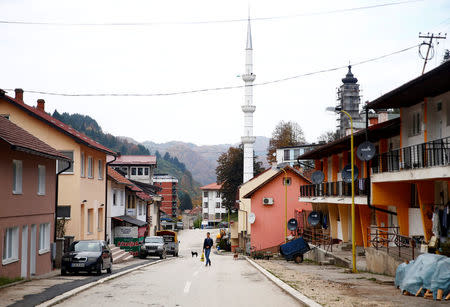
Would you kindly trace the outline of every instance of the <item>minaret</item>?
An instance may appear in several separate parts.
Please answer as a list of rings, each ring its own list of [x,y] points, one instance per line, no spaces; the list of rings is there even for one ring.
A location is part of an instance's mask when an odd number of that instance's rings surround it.
[[[253,55],[251,31],[250,18],[248,20],[246,51],[245,73],[241,76],[245,84],[245,98],[244,105],[242,105],[242,110],[244,113],[244,134],[241,138],[244,148],[243,182],[244,183],[253,178],[253,162],[254,154],[253,145],[256,139],[253,135],[253,114],[256,108],[253,104],[253,82],[256,76],[253,73],[253,61],[252,57]]]
[[[360,99],[360,90],[357,77],[356,79],[353,74],[351,70],[351,65],[349,65],[347,74],[342,80],[342,84],[338,91],[338,106],[340,106],[342,110],[346,111],[352,116],[355,131],[362,128],[360,124],[362,121],[359,111]],[[341,113],[340,112],[338,121],[339,121],[338,129],[339,137],[343,137],[347,135],[348,131],[350,128],[350,122],[348,118],[345,114]]]

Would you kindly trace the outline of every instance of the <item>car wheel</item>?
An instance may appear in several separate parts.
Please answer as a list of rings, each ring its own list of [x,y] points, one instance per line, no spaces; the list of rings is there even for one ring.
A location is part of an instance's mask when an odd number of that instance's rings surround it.
[[[294,258],[295,263],[298,263],[296,264],[303,262],[303,255],[296,255]]]
[[[63,276],[67,275],[67,271],[66,270],[62,268],[61,271],[61,275]]]
[[[178,257],[178,252],[177,252],[173,255],[176,257]]]
[[[107,268],[107,273],[110,274],[112,273],[112,263],[108,269]]]
[[[96,272],[95,270],[96,275],[101,275],[102,271],[102,265],[100,263],[97,265]]]
[[[139,258],[141,259],[145,259],[147,257],[147,253],[139,253]]]

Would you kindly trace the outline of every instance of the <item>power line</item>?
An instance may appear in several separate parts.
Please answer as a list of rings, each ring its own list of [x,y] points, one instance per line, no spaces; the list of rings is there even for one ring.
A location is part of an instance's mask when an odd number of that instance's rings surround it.
[[[9,20],[0,20],[0,24],[23,25],[53,26],[131,26],[143,26],[166,25],[186,25],[222,23],[246,22],[249,18],[240,18],[236,19],[211,20],[195,21],[187,21],[145,22],[117,22],[95,23],[75,23],[53,22],[41,22]],[[383,7],[400,5],[404,4],[425,1],[423,0],[407,0],[367,6],[349,8],[326,11],[305,13],[301,14],[288,15],[267,17],[251,18],[252,21],[261,21],[283,19],[302,17],[316,16],[333,14],[365,10]]]
[[[65,93],[53,92],[38,90],[24,90],[24,92],[36,94],[55,96],[76,97],[146,97],[169,96],[208,92],[244,88],[246,85],[237,85],[233,86],[229,86],[209,88],[189,90],[160,93]],[[296,75],[273,80],[257,83],[249,86],[263,86],[287,81],[304,77],[325,73],[347,68],[347,65],[346,65],[310,72]],[[352,66],[356,66],[372,62],[410,50],[417,47],[417,44],[412,46],[373,58],[353,63]],[[13,91],[13,89],[4,89],[7,91]]]

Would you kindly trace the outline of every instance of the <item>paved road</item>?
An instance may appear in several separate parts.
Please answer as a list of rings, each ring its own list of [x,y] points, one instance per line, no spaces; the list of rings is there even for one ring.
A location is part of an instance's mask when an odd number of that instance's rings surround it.
[[[61,303],[60,306],[140,306],[144,305],[151,306],[246,306],[298,306],[297,302],[282,291],[254,268],[245,260],[235,260],[230,256],[211,254],[212,267],[205,267],[199,258],[191,257],[191,250],[200,252],[206,230],[185,230],[180,233],[179,238],[181,242],[180,251],[180,257],[155,265],[140,269],[124,276],[94,287]]]

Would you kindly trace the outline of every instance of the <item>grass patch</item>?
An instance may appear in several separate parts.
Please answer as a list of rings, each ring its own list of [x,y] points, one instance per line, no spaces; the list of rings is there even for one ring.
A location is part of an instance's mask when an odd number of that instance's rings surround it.
[[[376,278],[375,278],[371,277],[373,278],[368,278],[369,281],[376,281]]]
[[[4,277],[0,277],[0,286],[2,286],[19,281],[23,279],[24,278],[19,277],[13,278]]]

